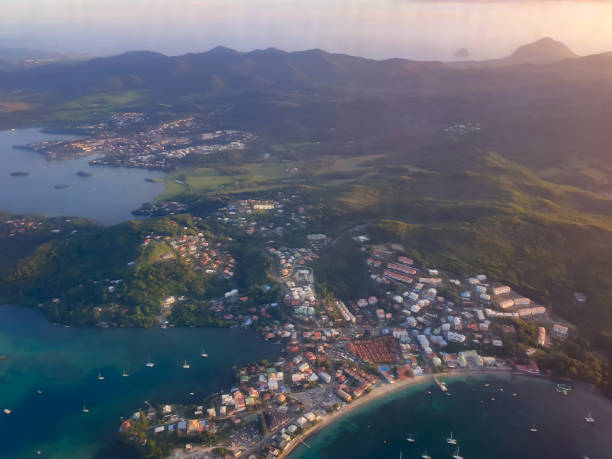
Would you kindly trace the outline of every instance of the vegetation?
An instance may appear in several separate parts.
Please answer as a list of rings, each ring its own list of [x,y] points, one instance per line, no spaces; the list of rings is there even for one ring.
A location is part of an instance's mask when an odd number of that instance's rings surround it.
[[[119,326],[154,326],[163,298],[172,295],[187,295],[194,299],[205,299],[211,278],[194,271],[190,265],[177,258],[162,260],[161,255],[170,249],[164,244],[156,244],[143,248],[142,243],[148,234],[175,236],[194,233],[198,230],[189,216],[177,216],[172,218],[134,221],[108,228],[98,228],[83,234],[78,233],[69,238],[49,241],[37,247],[33,254],[21,260],[0,278],[0,294],[4,302],[10,301],[29,304],[44,304],[43,310],[50,319],[66,323],[91,324],[103,321]]]

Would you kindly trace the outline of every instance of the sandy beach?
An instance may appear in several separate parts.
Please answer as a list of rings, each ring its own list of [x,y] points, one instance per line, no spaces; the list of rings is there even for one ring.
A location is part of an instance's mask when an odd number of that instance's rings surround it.
[[[426,375],[411,378],[391,384],[386,384],[363,396],[344,407],[339,411],[332,414],[327,417],[304,434],[301,435],[291,442],[283,452],[279,455],[279,459],[287,458],[295,448],[310,437],[337,420],[366,405],[374,401],[414,385],[423,384],[427,382],[433,382],[433,375]]]
[[[279,459],[285,459],[303,442],[332,423],[360,408],[382,398],[411,386],[423,384],[430,382],[434,383],[432,374],[411,378],[391,384],[386,384],[365,395],[346,406],[339,411],[334,413],[327,417],[308,431],[292,441],[283,452],[279,455]],[[490,375],[509,374],[519,374],[523,376],[531,376],[529,375],[515,372],[510,369],[504,368],[493,369],[493,367],[481,370],[456,370],[451,372],[435,374],[442,380],[449,377],[455,377],[492,374]]]

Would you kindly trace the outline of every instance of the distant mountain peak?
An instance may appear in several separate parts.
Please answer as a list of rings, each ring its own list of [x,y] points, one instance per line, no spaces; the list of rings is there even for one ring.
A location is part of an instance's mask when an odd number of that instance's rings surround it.
[[[506,59],[515,63],[531,63],[536,64],[551,63],[565,59],[578,57],[573,51],[562,42],[549,37],[545,37],[534,42],[519,47]]]
[[[224,55],[235,55],[240,54],[239,52],[233,49],[220,45],[213,48],[208,51],[209,54]]]

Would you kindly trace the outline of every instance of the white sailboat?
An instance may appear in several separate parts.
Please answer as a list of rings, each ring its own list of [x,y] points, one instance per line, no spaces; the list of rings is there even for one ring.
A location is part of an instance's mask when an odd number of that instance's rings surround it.
[[[423,454],[421,456],[422,459],[431,459],[431,458],[430,454],[429,456],[426,449]]]
[[[464,459],[462,455],[461,457],[459,450],[459,448],[458,446],[455,452],[452,457],[454,459]]]
[[[100,371],[98,373],[97,379],[101,381],[104,380],[104,376],[102,375]]]
[[[587,423],[594,423],[595,421],[596,420],[592,417],[592,413],[590,410],[586,418],[584,418]]]
[[[85,413],[89,413],[89,409],[85,407],[87,406],[83,405],[82,408],[82,412]]]
[[[450,435],[446,440],[447,443],[450,444],[455,445],[457,444],[457,440],[453,437],[453,432],[451,431]]]
[[[151,368],[155,366],[155,362],[154,364],[151,360],[148,360],[145,364],[145,366]]]
[[[201,353],[201,357],[203,358],[207,358],[208,356],[208,352],[207,354],[204,348]]]
[[[183,365],[182,366],[183,369],[189,369],[190,367],[189,363],[185,360]]]
[[[415,438],[413,437],[411,433],[409,433],[407,440],[408,442],[413,443],[415,442]]]
[[[123,369],[122,372],[122,377],[127,377],[130,375],[126,373],[125,369]]]
[[[538,428],[534,425],[532,425],[529,430],[531,431],[529,432],[537,432],[538,430]]]

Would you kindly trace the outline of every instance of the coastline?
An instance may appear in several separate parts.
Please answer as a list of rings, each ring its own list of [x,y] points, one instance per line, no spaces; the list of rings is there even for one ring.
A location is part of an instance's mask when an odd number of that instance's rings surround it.
[[[375,401],[412,386],[423,384],[429,381],[433,382],[433,375],[427,375],[425,376],[419,376],[408,379],[392,384],[387,384],[361,397],[345,407],[329,416],[306,432],[295,439],[285,448],[278,457],[280,459],[285,459],[303,442],[330,424],[363,407]]]
[[[419,376],[392,384],[387,384],[356,400],[349,405],[329,416],[306,432],[293,440],[281,453],[277,459],[287,459],[296,448],[301,444],[324,428],[348,415],[349,414],[372,403],[409,387],[426,384],[428,382],[435,384],[433,380],[434,374]],[[481,370],[459,370],[443,373],[436,373],[435,376],[442,378],[481,375],[499,375],[504,374],[508,375],[537,376],[517,372],[509,368],[488,368]]]

